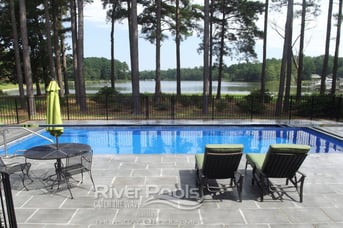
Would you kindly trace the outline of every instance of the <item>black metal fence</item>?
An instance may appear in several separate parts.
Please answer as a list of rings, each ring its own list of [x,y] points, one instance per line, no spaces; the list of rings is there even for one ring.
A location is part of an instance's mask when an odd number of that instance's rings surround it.
[[[342,96],[304,96],[298,100],[292,96],[288,98],[281,109],[277,107],[277,98],[270,97],[262,102],[261,97],[247,96],[234,96],[226,95],[219,99],[209,97],[207,113],[203,109],[203,96],[199,95],[182,96],[168,95],[163,95],[157,99],[152,95],[141,95],[139,99],[140,102],[139,113],[133,113],[133,109],[132,105],[133,97],[128,95],[104,96],[99,97],[90,95],[86,97],[86,107],[80,110],[80,106],[75,96],[70,95],[61,98],[61,104],[62,116],[64,120],[142,120],[165,119],[201,119],[205,120],[228,119],[309,119],[326,119],[338,121],[342,120],[343,112]],[[17,124],[29,120],[45,120],[46,116],[46,96],[37,96],[34,103],[36,107],[34,111],[28,109],[27,100],[22,106],[19,97],[0,97],[0,122],[3,124]]]
[[[9,174],[0,170],[0,202],[1,206],[0,215],[0,227],[4,227],[15,228],[17,227],[17,225],[14,207],[13,199],[12,195],[10,182],[10,178]]]

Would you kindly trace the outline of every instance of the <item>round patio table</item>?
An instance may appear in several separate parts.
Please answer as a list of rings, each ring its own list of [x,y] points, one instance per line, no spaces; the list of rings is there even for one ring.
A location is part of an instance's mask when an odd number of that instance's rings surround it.
[[[74,143],[62,143],[60,144],[52,144],[44,145],[33,147],[29,149],[24,152],[24,156],[29,159],[42,160],[52,160],[57,159],[59,160],[65,158],[77,156],[91,151],[92,150],[90,146],[86,144]]]
[[[24,154],[25,158],[37,160],[55,160],[56,158],[55,170],[57,179],[53,182],[57,181],[59,185],[62,175],[62,164],[61,159],[73,157],[81,155],[92,151],[92,149],[89,145],[85,144],[75,143],[62,143],[60,144],[50,144],[33,147],[25,151]],[[52,186],[53,187],[54,183]]]

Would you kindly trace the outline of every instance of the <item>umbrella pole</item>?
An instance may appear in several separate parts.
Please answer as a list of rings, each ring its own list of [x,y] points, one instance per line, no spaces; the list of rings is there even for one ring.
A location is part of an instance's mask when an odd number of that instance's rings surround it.
[[[55,136],[56,141],[55,139],[56,143],[56,145],[57,151],[59,149],[58,136]]]

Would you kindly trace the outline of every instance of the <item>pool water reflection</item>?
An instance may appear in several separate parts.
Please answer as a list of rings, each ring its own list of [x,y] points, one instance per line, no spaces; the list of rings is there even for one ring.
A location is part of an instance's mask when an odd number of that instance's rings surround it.
[[[59,138],[59,143],[68,143],[68,142],[89,144],[93,149],[95,154],[151,154],[170,153],[187,154],[202,153],[206,144],[240,143],[244,145],[244,152],[265,152],[272,143],[293,143],[310,145],[312,154],[313,153],[343,152],[343,141],[307,128],[280,127],[274,126],[263,126],[259,127],[253,126],[201,126],[145,126],[77,127],[65,127],[64,133]],[[45,139],[34,136],[8,145],[8,152],[9,154],[39,145],[50,144]],[[42,131],[41,134],[52,138],[48,132]]]

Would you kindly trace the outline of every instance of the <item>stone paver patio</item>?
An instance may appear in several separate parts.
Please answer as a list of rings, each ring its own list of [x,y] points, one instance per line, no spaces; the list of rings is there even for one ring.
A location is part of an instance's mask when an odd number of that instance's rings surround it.
[[[192,198],[194,193],[192,189],[196,187],[195,182],[194,155],[95,155],[93,163],[93,175],[96,186],[96,193],[92,189],[92,185],[88,174],[85,174],[83,183],[73,182],[72,192],[75,198],[71,199],[64,183],[58,191],[55,186],[52,190],[40,179],[53,171],[53,163],[32,161],[32,175],[34,182],[26,181],[29,191],[24,190],[18,176],[12,175],[13,194],[19,227],[136,227],[267,227],[321,227],[343,227],[343,222],[343,154],[310,154],[300,169],[306,174],[303,204],[287,198],[282,201],[273,199],[268,195],[263,203],[258,200],[258,188],[251,185],[251,169],[245,175],[243,197],[243,203],[237,202],[237,195],[235,190],[221,195],[206,195],[204,202],[200,204]],[[244,174],[245,157],[240,163],[240,169]]]

